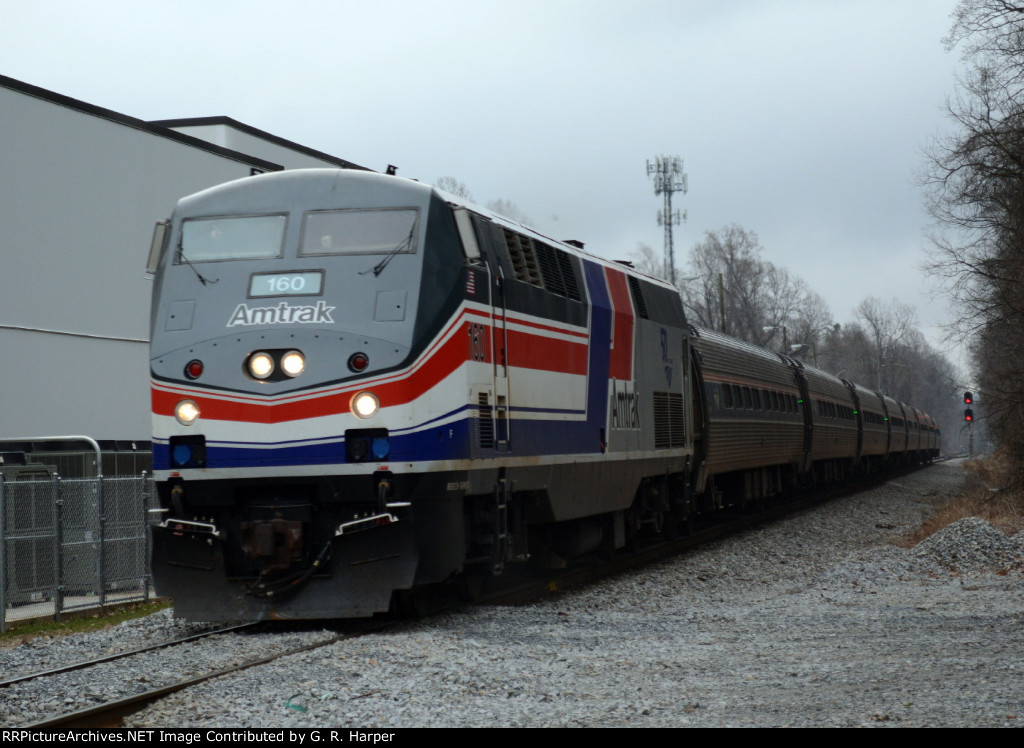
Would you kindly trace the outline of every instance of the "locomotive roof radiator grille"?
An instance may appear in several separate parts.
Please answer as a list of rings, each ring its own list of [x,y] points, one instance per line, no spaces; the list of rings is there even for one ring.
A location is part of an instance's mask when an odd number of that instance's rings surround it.
[[[560,250],[556,250],[556,254],[558,262],[565,285],[566,296],[570,299],[576,301],[581,301],[582,299],[579,288],[577,283],[575,270],[568,254]]]
[[[641,284],[639,279],[631,275],[627,275],[627,280],[635,306],[637,314],[644,319],[648,319],[649,315]]]
[[[532,240],[528,237],[516,233],[507,229],[503,229],[506,242],[517,280],[525,282],[540,288],[544,287],[540,271],[535,254]]]
[[[535,242],[534,247],[535,253],[546,289],[558,295],[565,296],[565,285],[561,275],[554,249],[540,242]]]
[[[534,242],[533,246],[538,260],[545,289],[551,292],[579,302],[581,298],[572,263],[567,253],[540,242]]]

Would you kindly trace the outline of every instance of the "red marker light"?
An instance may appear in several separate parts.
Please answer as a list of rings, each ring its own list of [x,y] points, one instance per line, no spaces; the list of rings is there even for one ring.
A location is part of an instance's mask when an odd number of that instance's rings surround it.
[[[202,374],[204,370],[204,366],[202,362],[198,360],[192,360],[185,366],[185,376],[189,379],[193,380],[199,378]]]
[[[367,368],[369,361],[368,356],[364,353],[354,353],[349,359],[348,366],[354,372],[362,372]]]

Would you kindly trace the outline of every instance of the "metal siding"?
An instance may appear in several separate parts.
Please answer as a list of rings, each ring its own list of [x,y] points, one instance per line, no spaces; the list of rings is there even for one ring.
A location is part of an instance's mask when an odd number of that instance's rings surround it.
[[[761,389],[769,389],[800,397],[792,368],[775,355],[745,343],[702,328],[692,342],[700,356],[709,416],[706,459],[708,472],[712,474],[770,465],[798,464],[803,460],[804,422],[802,413],[783,413],[723,408],[718,384],[729,383]]]
[[[851,415],[856,408],[850,389],[838,378],[819,370],[807,367],[803,371],[807,379],[811,401],[811,410],[814,421],[811,456],[813,461],[828,459],[848,458],[852,460],[856,457],[858,431],[856,418],[849,419],[823,415],[818,402],[831,403],[849,408]]]
[[[115,338],[147,340],[151,285],[143,270],[154,223],[167,217],[168,210],[181,195],[249,173],[249,165],[147,131],[0,86],[0,111],[4,111],[4,138],[0,157],[0,242],[4,255],[4,272],[0,274],[0,295],[4,300],[4,324],[39,330],[35,332],[4,332],[4,337],[15,344],[13,350],[32,351],[27,362],[5,370],[6,393],[0,437],[82,432],[99,439],[148,440],[150,432],[148,393],[137,386],[148,370],[146,344],[109,340]],[[60,336],[44,330],[78,333],[96,337]]]
[[[856,390],[863,422],[863,439],[861,453],[862,457],[869,456],[883,456],[887,454],[889,437],[885,419],[885,412],[882,401],[878,394],[855,384],[854,386]],[[868,418],[868,414],[872,414],[878,421],[874,422]]]

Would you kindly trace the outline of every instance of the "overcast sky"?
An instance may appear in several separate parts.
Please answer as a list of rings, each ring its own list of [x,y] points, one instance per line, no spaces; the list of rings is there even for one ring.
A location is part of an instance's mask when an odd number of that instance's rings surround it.
[[[663,230],[655,220],[661,205],[645,167],[657,155],[682,156],[689,181],[688,195],[677,194],[674,205],[689,215],[674,237],[680,259],[709,231],[734,223],[758,234],[768,260],[805,279],[828,303],[837,321],[845,323],[866,295],[913,304],[932,342],[949,304],[929,299],[930,282],[918,269],[926,258],[928,221],[916,181],[928,143],[949,126],[941,107],[953,87],[959,57],[941,46],[957,0],[663,0],[435,0],[351,1],[177,0],[173,3],[57,0],[6,4],[0,28],[0,74],[145,120],[224,115],[298,143],[380,170],[395,163],[399,175],[431,183],[450,174],[466,184],[478,202],[511,200],[547,235],[584,241],[588,250],[611,259],[628,258],[642,242],[662,253]]]

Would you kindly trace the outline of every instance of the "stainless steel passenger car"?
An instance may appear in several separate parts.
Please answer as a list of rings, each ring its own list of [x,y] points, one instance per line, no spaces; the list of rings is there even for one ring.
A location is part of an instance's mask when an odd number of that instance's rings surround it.
[[[940,439],[937,427],[927,415],[891,398],[797,361],[706,329],[693,329],[691,337],[697,396],[694,406],[699,437],[696,442],[693,484],[698,506],[710,511],[731,504],[759,503],[791,487],[842,481],[900,465],[924,462],[939,456]]]

